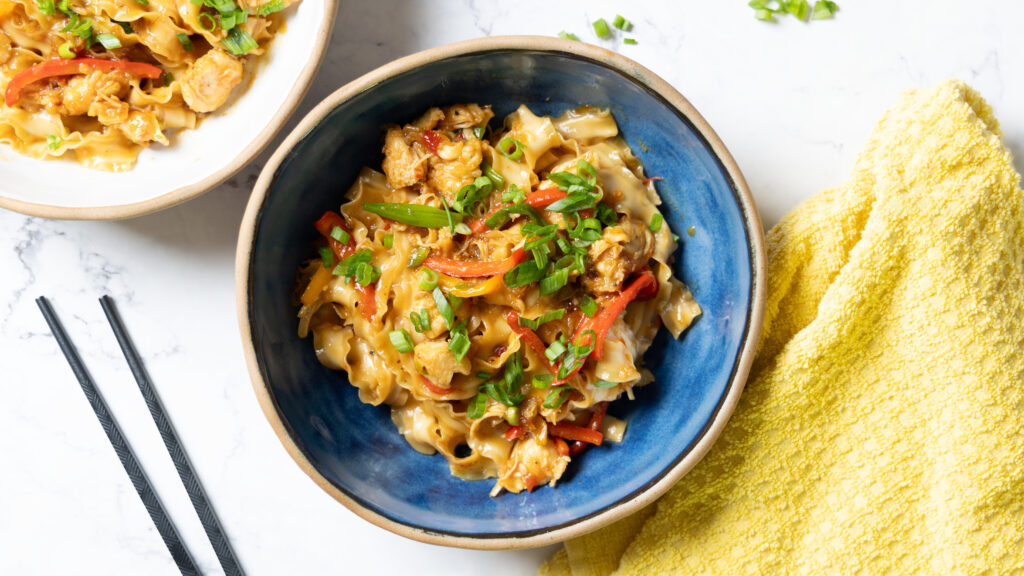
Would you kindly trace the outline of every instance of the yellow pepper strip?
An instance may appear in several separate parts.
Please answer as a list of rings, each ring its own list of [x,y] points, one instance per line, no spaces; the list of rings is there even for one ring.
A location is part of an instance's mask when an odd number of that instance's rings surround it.
[[[320,294],[330,281],[333,275],[331,269],[320,266],[301,295],[300,300],[304,306],[309,306],[316,302]]]
[[[499,274],[491,277],[485,281],[474,284],[470,284],[460,279],[449,276],[443,275],[439,275],[439,284],[448,289],[449,293],[458,297],[463,298],[482,296],[495,292],[503,286],[503,275]]]

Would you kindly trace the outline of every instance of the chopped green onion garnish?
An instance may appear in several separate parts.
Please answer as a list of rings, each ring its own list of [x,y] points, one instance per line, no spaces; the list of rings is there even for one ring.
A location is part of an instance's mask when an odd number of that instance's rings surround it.
[[[410,312],[410,319],[412,322],[415,330],[419,333],[424,333],[430,329],[430,324],[429,309],[422,309],[418,312]]]
[[[568,398],[572,391],[572,388],[567,386],[562,386],[551,389],[542,405],[542,407],[550,409],[556,409],[562,406]]]
[[[527,215],[536,223],[543,224],[544,222],[539,213],[530,204],[521,203],[503,207],[498,210],[485,221],[486,226],[493,229],[499,228],[508,222],[512,214],[523,214]]]
[[[565,309],[557,309],[545,313],[536,319],[528,319],[521,316],[518,319],[518,325],[526,327],[535,330],[539,329],[539,326],[547,322],[560,319],[565,315]]]
[[[516,426],[520,425],[519,410],[518,406],[511,406],[506,408],[506,422],[511,426]]]
[[[566,347],[560,342],[556,340],[549,345],[545,351],[545,355],[551,363],[555,362],[566,350]]]
[[[176,35],[183,48],[187,51],[193,51],[194,47],[189,36],[184,33],[177,33]]]
[[[622,15],[616,15],[612,25],[616,28],[623,31],[630,31],[632,28],[632,23],[624,18]]]
[[[563,30],[558,33],[558,37],[569,40],[579,41],[579,37],[572,33],[567,32]]]
[[[486,124],[481,126],[477,126],[472,129],[474,136],[478,139],[483,139],[486,133]]]
[[[58,53],[61,58],[68,59],[72,59],[76,57],[76,53],[72,49],[73,43],[69,41],[61,44],[58,48]]]
[[[473,183],[464,186],[457,192],[455,200],[452,204],[452,208],[458,212],[465,213],[471,210],[474,205],[490,194],[494,186],[492,179],[485,175],[475,179]]]
[[[609,206],[605,204],[597,204],[595,209],[597,218],[606,226],[612,226],[618,223],[619,217],[617,213]]]
[[[672,236],[673,242],[679,243],[678,242],[680,239],[680,237],[676,234],[673,233]]]
[[[350,239],[350,234],[343,229],[339,226],[334,226],[330,234],[331,238],[343,244],[348,244]]]
[[[334,257],[333,253],[331,249],[327,247],[320,247],[318,251],[320,255],[324,268],[332,268],[334,265]]]
[[[133,0],[138,4],[144,6],[148,6],[149,3],[148,0]]]
[[[285,7],[283,0],[271,0],[271,1],[260,6],[257,13],[260,17],[265,17],[270,14],[276,12],[283,10]]]
[[[652,216],[651,220],[649,224],[649,229],[653,232],[657,233],[661,229],[663,222],[663,216],[659,213],[655,212]]]
[[[50,151],[55,151],[61,146],[62,142],[62,138],[58,136],[50,134],[51,135],[46,135],[47,147]]]
[[[354,278],[359,285],[366,286],[376,281],[380,277],[381,273],[379,269],[367,262],[361,262],[356,267]]]
[[[37,0],[36,4],[38,9],[41,14],[48,15],[55,15],[55,5],[53,0]]]
[[[230,31],[227,37],[221,40],[222,44],[229,53],[235,56],[240,56],[245,54],[252,50],[258,48],[258,44],[249,33],[242,29],[234,26]]]
[[[464,300],[463,298],[453,295],[448,295],[448,299],[452,306],[453,310],[458,310]]]
[[[540,389],[544,389],[549,388],[554,378],[553,374],[539,374],[534,376],[533,376],[531,384],[533,388]]]
[[[204,31],[211,32],[216,29],[216,23],[212,17],[208,14],[204,12],[199,14],[197,20],[200,26]]]
[[[622,43],[629,45],[634,45],[638,44],[637,40],[633,38],[624,38]]]
[[[402,329],[389,332],[389,337],[392,344],[398,351],[403,353],[412,352],[414,348],[413,343],[409,334],[406,330]]]
[[[364,203],[362,208],[371,213],[376,214],[384,218],[408,225],[429,228],[441,228],[449,226],[449,222],[463,222],[463,216],[457,213],[453,214],[443,209],[419,204],[405,203]]]
[[[383,236],[382,243],[386,248],[393,248],[394,234],[388,233]]]
[[[594,299],[588,295],[585,295],[581,300],[580,305],[579,305],[585,316],[589,318],[594,316],[597,312],[598,306]]]
[[[117,49],[122,47],[120,40],[115,35],[107,33],[103,33],[95,35],[95,40],[101,44],[105,49],[110,50]]]
[[[484,380],[488,380],[490,379],[492,375],[486,372],[481,372],[476,373],[476,377]]]
[[[372,257],[372,252],[369,249],[357,251],[344,259],[336,265],[332,273],[339,276],[353,277],[357,274],[358,268],[363,264],[370,264]]]
[[[446,326],[450,331],[454,324],[454,311],[440,288],[435,287],[432,292],[432,295],[439,313],[445,322]]]
[[[465,235],[472,235],[472,229],[466,224],[461,222],[454,225],[454,232],[458,234]]]
[[[126,35],[135,33],[131,26],[129,22],[123,22],[113,21],[119,25]]]
[[[424,291],[433,291],[438,285],[439,276],[437,272],[428,268],[424,268],[419,272],[418,282],[419,288]]]
[[[509,288],[515,288],[536,282],[544,278],[546,271],[537,267],[536,262],[532,260],[520,263],[510,271],[505,273],[504,280],[505,285]]]
[[[521,203],[525,200],[526,194],[519,186],[512,184],[506,191],[502,193],[502,201],[516,204]]]
[[[817,0],[814,5],[811,17],[812,20],[816,20],[832,18],[834,14],[838,9],[838,5],[834,2],[829,0]]]
[[[506,179],[489,164],[484,164],[482,168],[483,173],[492,183],[494,189],[499,190],[504,190],[506,183]]]
[[[806,20],[810,12],[810,8],[807,0],[785,0],[783,3],[783,7],[787,12],[801,20]]]
[[[419,267],[429,255],[431,251],[430,247],[422,246],[417,246],[410,255],[410,259],[408,263],[408,267],[413,268]]]
[[[510,137],[506,137],[499,142],[498,147],[502,154],[511,160],[516,161],[522,157],[526,146],[520,141]]]
[[[594,382],[594,386],[598,388],[610,388],[618,385],[620,382],[615,382],[604,380],[598,380]]]
[[[455,229],[454,220],[450,208],[443,194],[440,195],[441,204],[442,203],[448,226],[451,232],[453,237],[455,233]]]
[[[487,397],[486,393],[478,392],[476,396],[472,399],[467,407],[467,416],[473,419],[480,419],[484,414],[486,409]]]
[[[608,38],[610,35],[610,31],[607,23],[605,19],[601,18],[593,22],[593,28],[596,34],[600,38]]]
[[[545,277],[540,280],[540,291],[541,295],[546,295],[554,293],[566,285],[567,285],[569,277],[569,268],[562,268]]]
[[[457,361],[461,362],[469,350],[471,343],[464,329],[460,331],[453,331],[448,347]]]

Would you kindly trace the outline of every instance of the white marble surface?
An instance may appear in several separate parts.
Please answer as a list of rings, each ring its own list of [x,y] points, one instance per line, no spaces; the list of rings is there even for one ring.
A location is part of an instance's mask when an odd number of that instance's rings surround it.
[[[97,303],[98,296],[113,295],[248,574],[509,574],[531,574],[551,550],[491,553],[446,549],[405,540],[364,522],[318,489],[287,456],[258,409],[243,362],[234,312],[233,263],[237,227],[264,156],[220,188],[190,203],[152,216],[121,222],[56,222],[0,211],[0,343],[0,574],[176,574],[176,569],[49,334],[33,301],[39,294],[50,296],[205,574],[221,573]],[[745,0],[653,0],[631,3],[590,0],[523,0],[501,4],[468,0],[344,0],[329,54],[302,111],[344,83],[398,56],[457,40],[492,34],[555,34],[563,28],[594,41],[589,21],[621,12],[634,21],[638,46],[604,43],[655,70],[685,94],[706,117],[738,159],[769,227],[801,199],[844,180],[875,121],[903,90],[928,86],[949,77],[961,77],[977,87],[994,107],[1011,148],[1024,158],[1024,35],[1020,34],[1024,3],[993,0],[842,1],[835,21],[762,23],[754,20]]]

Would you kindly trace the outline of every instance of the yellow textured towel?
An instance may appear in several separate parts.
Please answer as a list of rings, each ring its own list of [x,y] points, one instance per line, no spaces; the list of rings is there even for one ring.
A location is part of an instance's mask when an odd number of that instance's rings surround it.
[[[804,202],[769,233],[768,299],[764,334],[748,385],[728,426],[707,457],[660,501],[649,520],[630,519],[569,543],[541,572],[582,576],[617,574],[1024,574],[1024,194],[990,107],[968,85],[953,80],[930,90],[909,93],[881,120],[847,183]]]

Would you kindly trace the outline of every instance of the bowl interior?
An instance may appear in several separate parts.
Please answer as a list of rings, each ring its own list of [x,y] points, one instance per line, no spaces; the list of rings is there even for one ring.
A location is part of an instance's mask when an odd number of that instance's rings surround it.
[[[249,270],[250,292],[249,320],[258,366],[284,426],[312,466],[334,486],[367,509],[396,522],[429,532],[481,538],[526,537],[567,525],[633,499],[667,473],[694,446],[721,405],[750,322],[752,279],[749,239],[733,182],[702,136],[683,115],[637,81],[601,63],[565,53],[536,51],[498,51],[448,57],[387,79],[342,102],[300,140],[274,173],[256,223]],[[543,487],[529,494],[488,497],[493,481],[468,482],[450,476],[444,457],[419,455],[396,433],[387,408],[362,405],[344,373],[325,369],[315,358],[310,340],[297,339],[295,309],[289,303],[295,269],[313,254],[309,244],[316,236],[312,224],[325,209],[336,209],[362,166],[381,166],[381,124],[408,122],[430,107],[459,102],[491,103],[499,120],[524,102],[538,114],[557,114],[585,103],[610,108],[629,144],[644,163],[647,173],[665,178],[658,186],[667,224],[682,238],[675,268],[691,289],[705,312],[679,341],[671,339],[663,329],[645,359],[657,381],[637,390],[636,401],[619,400],[609,412],[630,422],[623,444],[591,449],[575,460],[556,488]]]
[[[254,76],[250,84],[238,87],[228,105],[201,121],[195,130],[177,130],[170,134],[171,146],[165,147],[156,143],[141,152],[134,170],[116,173],[88,169],[78,164],[70,153],[61,159],[42,160],[25,157],[5,146],[0,146],[0,161],[4,176],[0,181],[0,204],[19,211],[51,217],[99,218],[132,216],[168,206],[204,192],[232,174],[258,153],[284,122],[312,79],[322,51],[328,42],[335,0],[303,0],[286,12],[286,28],[272,40],[269,50],[253,63]],[[132,209],[109,212],[102,209],[130,205]],[[305,70],[308,63],[313,63],[314,70]],[[177,192],[183,193],[180,197],[168,198]]]

